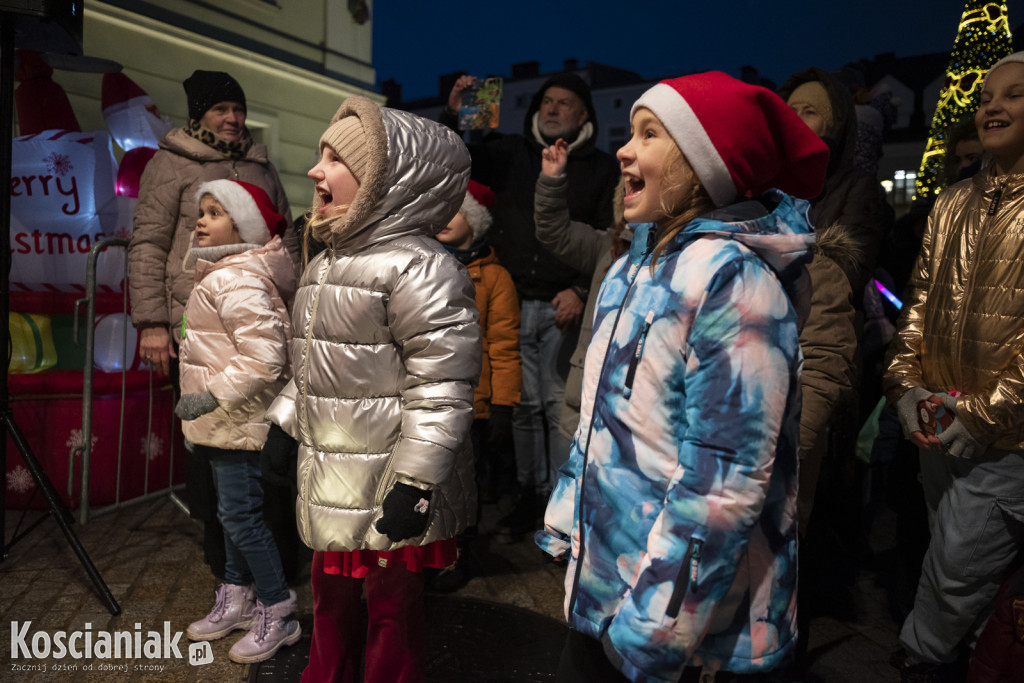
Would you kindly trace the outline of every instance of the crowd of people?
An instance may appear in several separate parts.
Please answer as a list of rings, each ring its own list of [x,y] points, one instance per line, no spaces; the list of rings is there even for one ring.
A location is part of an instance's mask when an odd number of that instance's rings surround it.
[[[245,630],[229,654],[239,664],[263,661],[302,639],[293,588],[304,546],[310,550],[313,639],[302,681],[423,681],[426,662],[425,591],[458,589],[474,576],[483,505],[503,504],[495,532],[511,543],[529,538],[564,569],[568,633],[556,674],[557,681],[791,681],[805,675],[810,618],[834,581],[828,562],[865,553],[865,463],[857,454],[858,434],[871,436],[870,460],[902,491],[898,596],[902,651],[892,654],[903,681],[1011,681],[1024,667],[1020,614],[1024,603],[1024,323],[1024,52],[997,61],[984,80],[978,113],[949,133],[946,184],[935,203],[895,220],[877,178],[878,112],[858,103],[845,76],[810,67],[788,78],[778,92],[715,71],[667,79],[644,92],[629,111],[630,139],[612,156],[596,147],[598,120],[587,82],[571,72],[552,76],[534,95],[520,133],[463,142],[456,111],[473,76],[459,77],[437,122],[353,96],[343,101],[315,147],[310,209],[294,223],[275,168],[245,127],[245,92],[226,72],[197,71],[184,81],[190,121],[167,134],[142,177],[129,258],[133,324],[141,330],[140,355],[175,384],[186,449],[189,511],[204,524],[204,556],[219,584],[212,609],[187,628],[188,639],[212,640]],[[890,283],[906,302],[901,315],[881,303],[875,281]],[[357,618],[365,595],[368,627]]]

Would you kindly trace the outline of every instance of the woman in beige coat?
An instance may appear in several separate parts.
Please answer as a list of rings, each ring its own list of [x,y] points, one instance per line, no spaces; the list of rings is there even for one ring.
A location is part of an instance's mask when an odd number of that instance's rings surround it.
[[[283,239],[296,264],[298,251],[290,216],[290,208],[280,180],[264,145],[255,143],[246,127],[246,98],[241,86],[228,73],[196,70],[184,83],[190,118],[184,127],[171,130],[160,142],[160,148],[147,165],[140,181],[139,199],[134,218],[134,229],[129,248],[129,290],[133,325],[141,331],[139,354],[157,371],[169,376],[173,385],[178,385],[177,356],[182,315],[195,281],[193,264],[187,262],[197,220],[196,189],[204,182],[217,179],[232,179],[253,183],[268,194],[277,213],[283,215],[287,226]],[[208,467],[186,451],[186,492],[190,515],[204,523],[204,557],[216,576],[224,578],[223,534],[216,517],[216,498]],[[296,572],[294,520],[289,513],[293,494],[290,488],[266,488],[269,520],[280,545],[294,549],[287,553],[286,573],[292,576]]]

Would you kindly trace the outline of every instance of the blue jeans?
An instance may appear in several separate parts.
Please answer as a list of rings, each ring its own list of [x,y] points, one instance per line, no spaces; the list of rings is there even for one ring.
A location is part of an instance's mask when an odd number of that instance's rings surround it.
[[[263,490],[258,451],[228,450],[196,445],[196,454],[209,458],[218,498],[218,518],[224,529],[226,559],[225,578],[227,583],[246,586],[255,582],[257,598],[265,605],[272,605],[289,598],[289,592],[277,547],[263,517]]]
[[[1024,541],[1024,454],[991,449],[971,460],[951,457],[940,452],[921,451],[921,472],[932,535],[924,561],[913,609],[902,626],[900,640],[915,659],[933,663],[951,662],[956,658],[958,645],[962,640],[972,645],[984,627],[1001,583]]]
[[[547,492],[553,488],[558,468],[568,459],[570,443],[560,432],[559,428],[569,357],[576,344],[576,334],[563,335],[555,323],[555,314],[550,301],[536,300],[525,300],[521,302],[520,347],[522,362],[522,386],[521,401],[513,412],[513,424],[517,479],[526,490]]]

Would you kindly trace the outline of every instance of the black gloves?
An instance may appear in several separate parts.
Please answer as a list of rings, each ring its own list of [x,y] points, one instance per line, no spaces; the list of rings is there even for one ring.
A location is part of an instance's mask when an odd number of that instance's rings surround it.
[[[387,535],[392,542],[396,542],[421,535],[425,531],[429,518],[429,503],[432,492],[402,483],[397,481],[383,500],[381,517],[376,523],[376,529],[379,533]]]
[[[260,453],[260,467],[264,481],[269,484],[280,486],[294,486],[296,479],[296,467],[298,442],[290,436],[279,425],[271,424],[266,441]]]
[[[500,405],[490,405],[490,417],[488,423],[487,441],[488,451],[494,453],[508,450],[512,440],[512,416],[513,410],[512,406]]]
[[[185,394],[181,396],[175,408],[175,413],[182,421],[190,421],[215,410],[218,406],[218,402],[211,392],[207,391],[206,392]]]

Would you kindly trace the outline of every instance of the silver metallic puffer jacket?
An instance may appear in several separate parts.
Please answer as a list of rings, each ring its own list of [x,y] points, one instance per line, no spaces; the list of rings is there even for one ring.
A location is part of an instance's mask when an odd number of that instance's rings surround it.
[[[405,545],[420,545],[454,536],[475,518],[476,498],[469,432],[473,417],[473,388],[480,372],[480,332],[472,282],[464,268],[433,238],[460,208],[468,180],[470,158],[460,138],[439,125],[405,112],[379,108],[367,98],[346,99],[334,120],[347,115],[360,116],[371,149],[386,149],[386,164],[371,164],[352,206],[371,198],[372,206],[358,212],[363,218],[355,226],[339,220],[332,247],[311,261],[301,278],[292,309],[293,339],[290,346],[293,377],[266,415],[299,441],[297,520],[302,541],[319,551],[390,550]],[[375,530],[383,499],[396,480],[431,490],[430,521],[424,535],[395,543]]]

